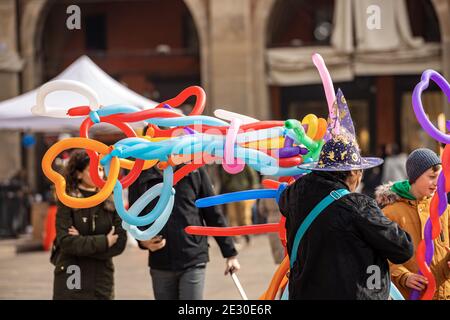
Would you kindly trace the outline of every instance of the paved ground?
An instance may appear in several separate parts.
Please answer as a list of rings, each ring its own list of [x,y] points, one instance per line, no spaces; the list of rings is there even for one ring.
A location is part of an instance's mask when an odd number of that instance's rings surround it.
[[[49,262],[49,252],[33,252],[16,254],[15,247],[19,240],[0,240],[0,299],[51,299],[52,291],[52,278],[53,267]],[[115,258],[116,299],[153,299],[150,277],[147,265],[147,253],[133,246],[129,245],[123,254]],[[238,275],[244,289],[250,299],[257,299],[266,288],[276,267],[271,256],[268,238],[264,235],[253,237],[250,245],[240,248],[239,260],[242,268]],[[205,293],[205,299],[241,299],[239,294],[230,276],[224,277],[225,261],[222,257],[215,241],[211,237],[209,241],[211,246],[210,251],[211,262],[208,264],[207,271]]]

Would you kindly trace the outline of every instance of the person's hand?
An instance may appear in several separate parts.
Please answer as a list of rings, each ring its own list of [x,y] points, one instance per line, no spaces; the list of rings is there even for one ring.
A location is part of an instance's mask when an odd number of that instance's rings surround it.
[[[143,241],[140,242],[142,246],[146,247],[148,249],[152,252],[162,249],[165,245],[166,243],[166,239],[162,238],[162,236],[155,236],[149,240]]]
[[[240,265],[238,261],[236,256],[234,256],[226,259],[226,268],[224,274],[224,275],[228,275],[228,273],[233,273],[238,271],[239,269],[240,271]]]
[[[68,230],[68,234],[73,236],[77,236],[80,235],[78,230],[73,226],[71,226]]]
[[[405,285],[409,288],[414,289],[420,291],[424,290],[428,284],[428,279],[425,277],[421,275],[417,274],[411,274],[407,277]]]
[[[106,235],[108,243],[108,247],[112,247],[117,241],[118,239],[118,235],[113,233],[115,232],[115,226],[112,226],[111,231]]]

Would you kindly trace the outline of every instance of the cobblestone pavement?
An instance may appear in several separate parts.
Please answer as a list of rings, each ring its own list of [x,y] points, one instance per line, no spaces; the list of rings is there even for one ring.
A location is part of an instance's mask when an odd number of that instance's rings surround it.
[[[49,261],[49,252],[42,251],[16,254],[15,250],[16,244],[24,239],[0,240],[0,299],[51,299],[52,293],[53,267]],[[133,245],[129,245],[123,254],[114,259],[115,267],[115,289],[116,299],[153,299],[153,295],[147,261],[147,252],[141,250]],[[238,276],[249,299],[257,299],[267,287],[276,267],[271,256],[268,238],[264,235],[253,237],[249,245],[238,246],[241,269]],[[210,262],[207,267],[205,294],[205,299],[241,299],[239,294],[230,276],[224,276],[225,262],[214,239],[210,237]]]

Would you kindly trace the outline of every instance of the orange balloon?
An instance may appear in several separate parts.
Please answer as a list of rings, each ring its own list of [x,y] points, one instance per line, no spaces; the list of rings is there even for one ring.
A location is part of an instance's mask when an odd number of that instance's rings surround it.
[[[323,118],[319,118],[318,121],[318,126],[316,134],[313,139],[314,141],[318,141],[323,139],[326,133],[327,129],[327,121]]]
[[[286,275],[289,269],[289,259],[288,255],[286,255],[281,263],[278,267],[272,278],[268,288],[265,293],[264,298],[264,300],[273,300],[275,297],[282,283],[283,279]]]
[[[98,193],[90,197],[84,198],[77,198],[67,195],[66,190],[66,182],[63,176],[53,170],[52,165],[53,161],[59,153],[67,149],[78,148],[84,148],[95,151],[102,154],[108,154],[111,149],[106,145],[100,142],[86,138],[68,138],[58,142],[48,149],[43,158],[42,163],[42,168],[45,175],[55,184],[55,188],[58,199],[64,204],[69,207],[76,208],[89,208],[98,205],[107,199],[112,192],[115,184],[119,175],[120,165],[120,160],[116,157],[112,157],[108,178],[105,184]]]

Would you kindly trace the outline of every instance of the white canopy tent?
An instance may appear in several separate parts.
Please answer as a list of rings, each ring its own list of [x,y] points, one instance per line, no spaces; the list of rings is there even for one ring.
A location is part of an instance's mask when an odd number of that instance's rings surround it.
[[[86,56],[82,56],[75,61],[65,70],[53,80],[75,80],[85,84],[98,94],[100,105],[121,104],[135,106],[143,109],[154,108],[158,104],[134,92],[118,82],[111,77],[95,64],[91,59]],[[0,102],[0,129],[15,129],[35,131],[58,131],[77,130],[84,118],[55,118],[33,115],[31,109],[36,103],[36,95],[37,89],[11,99]],[[89,104],[86,98],[78,94],[68,91],[59,91],[49,94],[45,102],[49,107],[55,108],[68,109],[72,107],[85,105]]]

